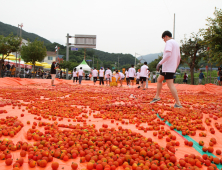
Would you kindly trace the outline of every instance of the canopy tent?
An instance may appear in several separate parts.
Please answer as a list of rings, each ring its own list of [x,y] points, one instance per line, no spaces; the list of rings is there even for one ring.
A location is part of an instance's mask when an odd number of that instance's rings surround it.
[[[77,71],[78,70],[80,69],[81,66],[83,70],[86,71],[91,71],[92,70],[88,65],[84,59],[81,64],[76,67]]]

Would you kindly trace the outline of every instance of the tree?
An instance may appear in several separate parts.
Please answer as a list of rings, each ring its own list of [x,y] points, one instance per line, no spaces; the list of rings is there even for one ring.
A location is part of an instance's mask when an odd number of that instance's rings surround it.
[[[204,55],[204,53],[203,55],[204,47],[202,43],[202,41],[199,37],[200,32],[196,34],[192,33],[192,35],[188,40],[185,36],[184,40],[181,40],[182,47],[181,45],[180,49],[181,53],[181,58],[182,62],[186,63],[190,67],[191,77],[191,84],[194,84],[194,69],[198,69],[199,67],[198,63]]]
[[[158,58],[154,60],[150,63],[148,64],[150,72],[156,71],[156,67],[158,63],[162,60],[162,56],[158,56]]]
[[[203,40],[203,44],[207,46],[205,52],[206,55],[205,60],[209,62],[208,63],[212,64],[213,63],[217,63],[218,66],[222,64],[222,10],[220,9],[215,8],[215,13],[214,11],[215,18],[207,18],[208,24],[205,24],[209,27],[207,28],[202,30]]]
[[[0,36],[0,54],[2,54],[2,59],[0,61],[0,66],[4,63],[4,59],[8,56],[11,54],[9,53],[15,52],[19,50],[19,47],[21,43],[21,38],[16,36],[13,36],[13,34],[8,35],[10,36],[5,37],[1,35]],[[2,67],[0,67],[0,72],[1,72]],[[5,57],[3,56],[6,55]]]
[[[78,67],[78,63],[69,61],[64,61],[60,63],[59,66],[60,68],[64,69],[68,68],[69,71],[72,71],[77,65]]]
[[[44,47],[44,42],[38,41],[37,38],[34,42],[30,42],[30,40],[27,45],[23,45],[21,49],[21,58],[26,62],[31,62],[33,64],[34,68],[34,77],[35,75],[35,65],[36,61],[40,61],[39,62],[43,60],[47,55],[47,51],[45,45]]]

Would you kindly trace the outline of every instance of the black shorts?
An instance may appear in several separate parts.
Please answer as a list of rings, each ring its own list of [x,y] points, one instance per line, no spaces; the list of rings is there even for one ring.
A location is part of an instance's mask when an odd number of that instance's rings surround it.
[[[96,82],[97,81],[97,77],[93,77],[94,82]]]
[[[134,80],[134,77],[129,77],[130,80]]]
[[[160,71],[160,75],[164,76],[164,78],[165,80],[170,79],[174,79],[174,74],[176,73],[168,72],[164,72]]]
[[[140,77],[140,81],[146,81],[146,77]]]

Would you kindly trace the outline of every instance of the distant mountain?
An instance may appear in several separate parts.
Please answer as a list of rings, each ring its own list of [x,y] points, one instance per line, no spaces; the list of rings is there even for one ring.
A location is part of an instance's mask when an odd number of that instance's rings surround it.
[[[158,58],[158,56],[162,56],[162,53],[156,53],[152,54],[149,54],[138,57],[136,58],[141,61],[141,63],[145,62],[145,60],[148,64],[154,60]]]
[[[21,34],[20,33],[20,29],[18,33],[18,27],[17,27],[10,25],[0,22],[0,35],[7,36],[11,33],[13,33],[13,35]],[[39,36],[39,35],[33,33],[29,33],[23,30],[22,31],[22,38],[26,40],[28,39],[32,42],[37,38],[39,39],[37,40],[43,41],[45,45],[50,44],[52,43],[48,40],[44,38]]]

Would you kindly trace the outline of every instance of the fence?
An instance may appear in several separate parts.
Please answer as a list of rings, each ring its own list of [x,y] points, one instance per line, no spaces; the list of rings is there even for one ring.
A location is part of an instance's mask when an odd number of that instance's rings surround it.
[[[217,77],[211,77],[211,81],[210,82],[210,77],[208,77],[208,81],[207,82],[207,78],[202,79],[202,83],[200,84],[204,84],[202,85],[212,83],[213,84],[217,84]],[[183,84],[183,78],[176,78],[175,81],[176,82],[174,83]],[[200,78],[196,77],[194,79],[194,85],[198,85],[199,83],[199,79]],[[191,84],[191,80],[192,79],[188,78],[187,84]]]

